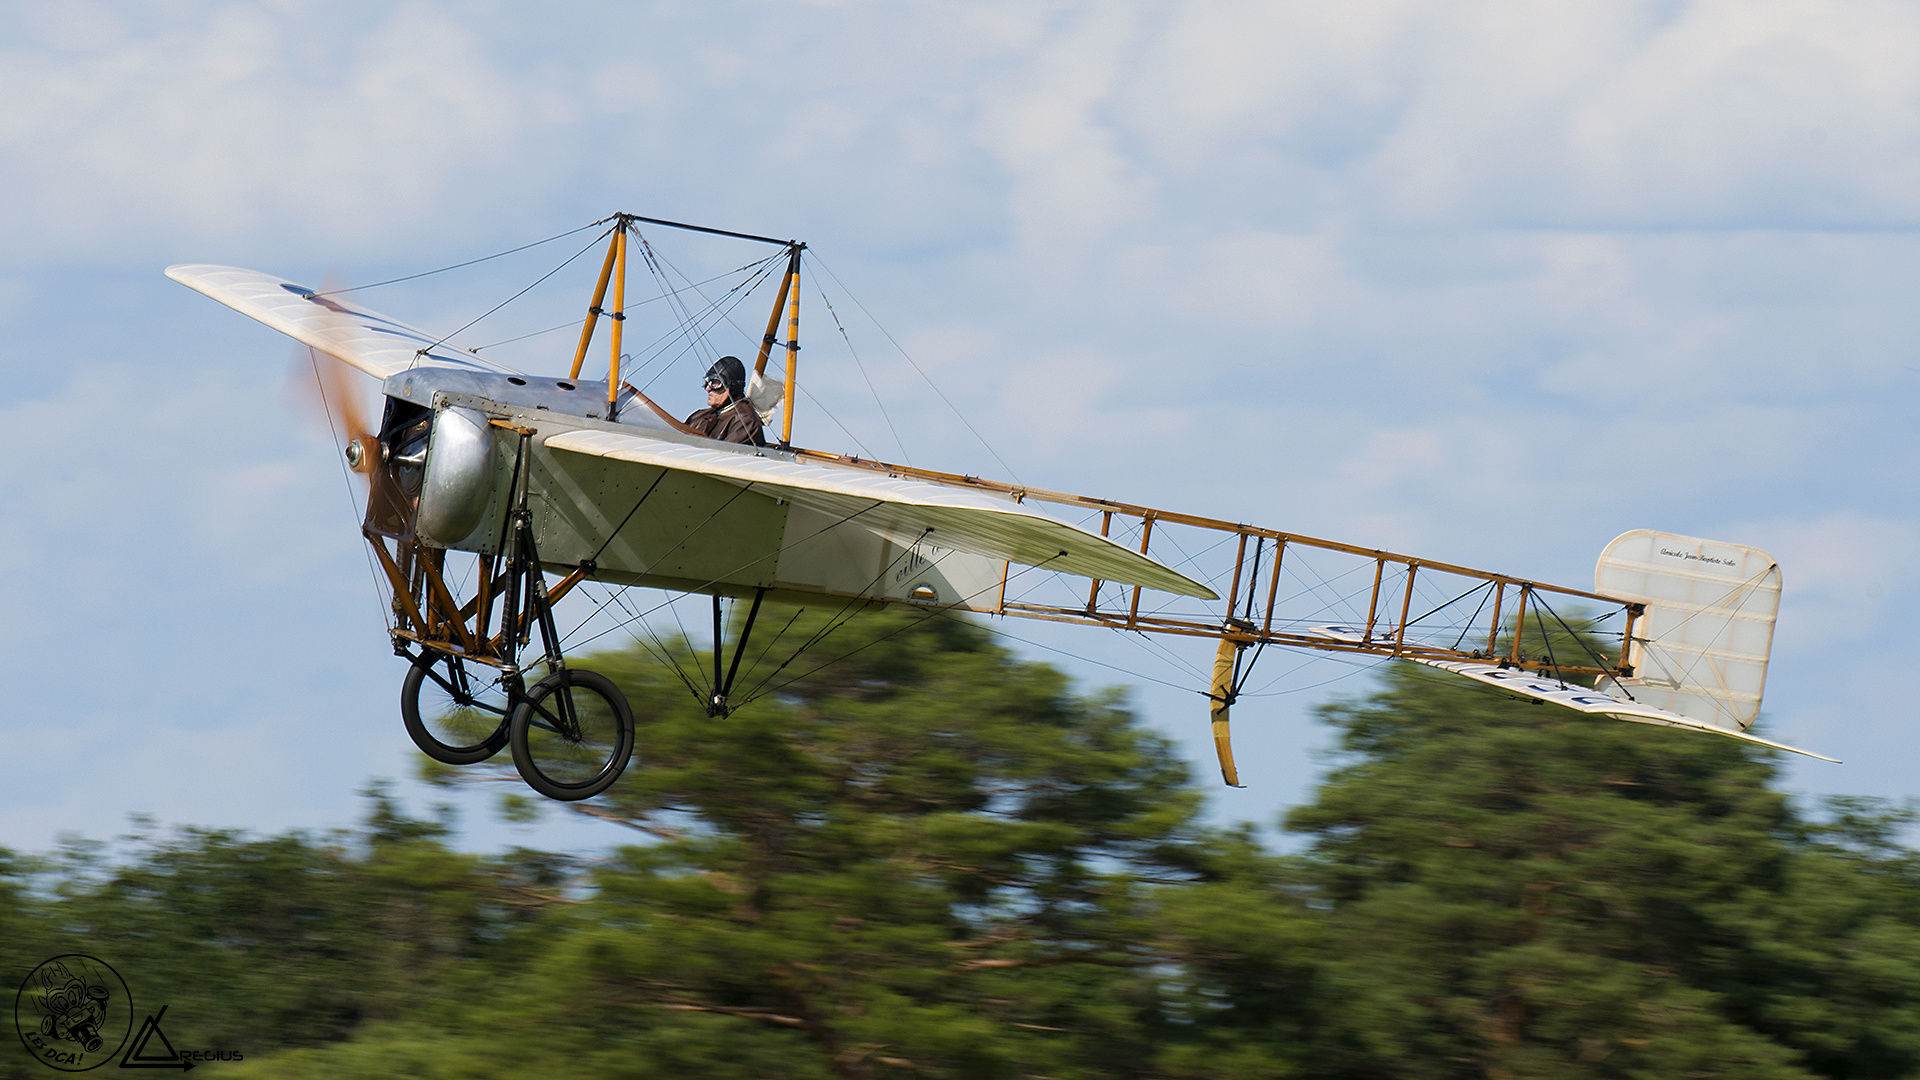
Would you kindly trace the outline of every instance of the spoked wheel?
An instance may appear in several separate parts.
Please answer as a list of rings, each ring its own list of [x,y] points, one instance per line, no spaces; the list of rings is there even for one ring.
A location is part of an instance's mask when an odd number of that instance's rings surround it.
[[[610,679],[591,671],[568,668],[557,671],[537,683],[519,702],[511,717],[510,738],[514,763],[527,784],[542,795],[561,801],[583,800],[601,793],[622,774],[633,748],[633,716],[624,695]]]
[[[430,654],[417,659],[407,674],[401,693],[401,711],[407,731],[420,750],[435,760],[450,765],[472,765],[492,757],[508,742],[510,711],[508,693],[500,686],[492,669],[478,664],[470,666],[457,656]]]

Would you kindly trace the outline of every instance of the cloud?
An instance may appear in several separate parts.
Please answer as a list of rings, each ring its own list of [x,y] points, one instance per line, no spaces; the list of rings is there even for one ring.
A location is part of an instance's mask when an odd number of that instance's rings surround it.
[[[1914,9],[1882,0],[1574,3],[1056,2],[562,5],[531,11],[439,3],[182,3],[22,5],[0,59],[0,233],[8,238],[0,313],[10,337],[12,468],[0,482],[0,583],[20,606],[0,636],[30,666],[52,668],[87,641],[124,702],[74,708],[77,738],[100,716],[281,739],[258,764],[293,783],[351,791],[364,777],[345,764],[305,777],[285,762],[315,719],[350,715],[390,747],[392,681],[364,563],[344,514],[332,440],[295,434],[275,386],[287,346],[157,277],[165,261],[233,261],[314,274],[341,261],[362,281],[415,272],[554,234],[618,209],[814,241],[810,281],[828,264],[942,387],[936,395],[831,285],[862,365],[837,350],[838,330],[808,287],[802,381],[876,453],[891,453],[890,419],[917,463],[1286,528],[1577,585],[1607,537],[1643,525],[1771,545],[1787,566],[1788,602],[1773,683],[1784,702],[1846,663],[1897,664],[1890,622],[1915,591],[1910,577],[1869,574],[1856,549],[1913,555],[1920,312],[1907,294],[1920,266],[1915,210],[1920,41]],[[510,260],[381,292],[375,305],[421,326],[455,328],[558,261],[572,241]],[[510,307],[472,345],[575,319],[587,286],[559,276],[555,317]],[[801,441],[852,450],[804,397]],[[530,366],[569,358],[565,333],[516,345]],[[210,678],[207,667],[264,628],[286,634]],[[1835,685],[1841,707],[1883,716],[1885,703]],[[66,707],[35,687],[26,728]],[[288,727],[246,727],[287,702]]]
[[[1809,228],[1911,225],[1920,209],[1912,180],[1920,164],[1920,116],[1912,109],[1920,89],[1920,17],[1907,5],[1806,3],[1799,0],[1560,6],[1529,9],[1486,3],[1455,7],[1451,18],[1436,21],[1427,51],[1435,71],[1373,166],[1384,200],[1406,217],[1501,223],[1714,228],[1760,224]]]
[[[1791,621],[1793,635],[1805,641],[1860,643],[1880,635],[1896,632],[1920,586],[1920,521],[1851,509],[1810,517],[1764,519],[1730,527],[1774,555],[1782,565],[1782,622]]]
[[[0,172],[11,192],[3,225],[9,234],[73,258],[73,245],[103,243],[128,231],[229,238],[289,227],[362,245],[463,197],[463,193],[501,183],[496,170],[528,171],[527,131],[537,121],[565,120],[565,108],[542,111],[545,95],[500,67],[488,43],[467,22],[432,4],[413,3],[382,11],[366,26],[333,5],[191,5],[184,19],[142,27],[122,26],[82,44],[67,20],[44,23],[39,48],[19,41],[0,57],[0,98],[9,102],[0,129]]]

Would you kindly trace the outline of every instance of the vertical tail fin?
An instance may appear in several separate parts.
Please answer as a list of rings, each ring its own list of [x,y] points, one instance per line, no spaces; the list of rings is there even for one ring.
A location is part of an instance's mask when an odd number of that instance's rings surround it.
[[[1645,605],[1624,648],[1631,676],[1603,679],[1598,690],[1674,712],[1731,732],[1745,732],[1758,717],[1781,590],[1781,570],[1769,554],[1757,548],[1647,530],[1634,530],[1617,537],[1603,550],[1595,570],[1595,592]]]

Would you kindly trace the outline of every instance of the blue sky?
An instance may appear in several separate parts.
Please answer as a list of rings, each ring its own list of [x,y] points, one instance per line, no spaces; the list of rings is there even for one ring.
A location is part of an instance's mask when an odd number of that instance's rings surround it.
[[[1920,400],[1920,4],[1908,2],[1010,3],[295,4],[7,4],[0,58],[0,413],[12,462],[0,479],[0,641],[19,666],[0,723],[0,845],[43,850],[65,829],[111,837],[130,814],[263,830],[348,824],[368,777],[395,777],[420,805],[393,699],[399,684],[331,442],[288,399],[286,341],[160,277],[172,262],[223,262],[314,280],[333,267],[362,282],[431,268],[540,238],[621,210],[807,240],[1026,483],[1263,524],[1581,587],[1606,541],[1637,526],[1750,543],[1778,556],[1786,583],[1765,712],[1772,736],[1848,760],[1786,763],[1794,791],[1907,797],[1920,770],[1909,677],[1920,538],[1914,419]],[[1326,737],[1310,707],[1366,688],[1365,676],[1312,664],[1236,719],[1246,791],[1219,792],[1216,814],[1265,822],[1309,790]],[[989,476],[1006,471],[910,368],[879,350],[862,354],[915,463]],[[382,293],[377,305],[430,329],[456,327],[529,276],[523,263]],[[1136,646],[1089,630],[1005,625],[1092,688],[1150,672]],[[893,444],[861,378],[822,353],[803,376],[855,436],[881,454]],[[531,829],[491,821],[488,790],[460,796],[468,842],[591,845],[615,839],[560,814]],[[1210,774],[1203,708],[1195,695],[1142,681],[1134,700]],[[798,441],[842,450],[842,431],[801,410]],[[802,334],[831,334],[817,307]]]

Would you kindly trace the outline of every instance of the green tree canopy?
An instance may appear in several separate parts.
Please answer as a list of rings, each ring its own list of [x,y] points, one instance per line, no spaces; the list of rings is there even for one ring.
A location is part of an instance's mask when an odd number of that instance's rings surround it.
[[[1185,766],[1110,693],[1080,696],[1049,666],[1017,660],[971,621],[893,610],[856,619],[824,649],[742,679],[771,691],[731,717],[709,718],[674,671],[702,661],[677,642],[586,659],[624,686],[640,721],[637,762],[607,796],[577,806],[632,842],[591,861],[529,850],[481,857],[452,850],[445,821],[412,818],[377,784],[358,832],[261,838],[224,830],[151,831],[118,860],[81,841],[47,858],[0,856],[0,951],[19,966],[68,949],[110,955],[147,1001],[171,1003],[166,1029],[177,1045],[245,1051],[229,1075],[263,1077],[827,1077],[1446,1078],[1593,1077],[1910,1078],[1920,1074],[1920,859],[1899,841],[1912,818],[1867,801],[1839,801],[1812,818],[1780,793],[1770,753],[1729,740],[1578,716],[1406,664],[1385,669],[1375,693],[1324,709],[1340,745],[1314,801],[1287,815],[1306,850],[1279,856],[1250,828],[1210,829]],[[436,777],[515,782],[505,761]],[[801,612],[772,615],[803,641],[826,624]],[[0,1060],[0,1078],[41,1068],[19,1056]]]
[[[1807,825],[1778,790],[1771,753],[1737,741],[1588,718],[1522,702],[1407,664],[1388,670],[1381,693],[1325,710],[1340,732],[1341,761],[1311,803],[1288,814],[1287,827],[1313,837],[1311,858],[1327,909],[1321,1009],[1321,1061],[1335,1075],[1426,1077],[1910,1076],[1920,1064],[1920,938],[1915,934],[1912,856],[1890,857],[1890,818],[1860,809],[1833,829]]]

